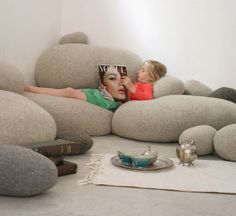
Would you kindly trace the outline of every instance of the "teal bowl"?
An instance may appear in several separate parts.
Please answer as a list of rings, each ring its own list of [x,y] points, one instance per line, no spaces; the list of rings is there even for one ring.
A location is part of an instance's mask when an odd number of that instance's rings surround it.
[[[117,151],[120,161],[121,159],[122,164],[130,166],[132,166],[132,163],[130,155],[124,153],[120,151]]]
[[[153,164],[153,158],[149,156],[145,156],[141,155],[142,156],[132,157],[131,158],[131,162],[134,167],[137,167],[142,168],[147,167]]]

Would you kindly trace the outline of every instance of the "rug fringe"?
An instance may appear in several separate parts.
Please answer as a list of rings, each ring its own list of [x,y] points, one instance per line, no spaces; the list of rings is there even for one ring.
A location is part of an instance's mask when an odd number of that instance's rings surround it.
[[[91,170],[89,174],[83,179],[78,180],[78,185],[84,185],[91,184],[93,182],[94,178],[94,177],[96,174],[101,164],[101,162],[104,156],[104,154],[92,154],[92,157],[91,157],[89,162],[86,164],[89,168]]]

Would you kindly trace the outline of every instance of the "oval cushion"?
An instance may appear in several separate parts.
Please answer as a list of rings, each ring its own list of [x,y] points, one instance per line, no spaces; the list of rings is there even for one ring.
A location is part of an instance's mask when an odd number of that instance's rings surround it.
[[[31,196],[39,194],[47,190],[56,184],[58,176],[56,167],[53,162],[48,159],[42,155],[38,154],[29,149],[14,145],[0,145],[0,171],[1,175],[0,182],[0,194],[10,196]]]
[[[55,139],[56,133],[56,125],[54,120],[51,115],[39,106],[22,95],[7,91],[0,91],[0,99],[1,103],[0,108],[0,144],[12,144],[23,145],[27,143],[39,141],[51,140]]]
[[[79,145],[79,154],[81,154],[85,153],[90,149],[91,149],[93,145],[93,141],[91,137],[87,134],[83,132],[79,131],[74,132],[70,131],[63,131],[65,132],[60,132],[57,134],[57,138],[60,139],[67,140],[75,142]]]
[[[23,75],[17,68],[12,65],[2,61],[0,61],[0,90],[13,91],[11,92],[19,93],[23,93],[24,83],[24,79]]]
[[[75,88],[97,88],[99,79],[98,72],[98,64],[121,64],[127,66],[128,73],[131,77],[137,74],[137,72],[142,62],[140,58],[136,55],[128,51],[120,49],[109,48],[99,47],[89,45],[81,44],[64,44],[62,45],[57,45],[46,50],[40,57],[37,63],[35,72],[36,80],[39,86],[57,88],[63,88],[69,86]]]
[[[196,96],[178,95],[172,95],[166,96],[157,99],[146,101],[131,101],[126,103],[119,108],[117,110],[114,114],[112,124],[112,131],[116,134],[125,137],[140,140],[147,141],[166,142],[177,141],[181,133],[188,128],[200,125],[209,125],[217,129],[217,130],[225,126],[236,122],[236,106],[231,102],[220,99]]]
[[[218,155],[224,159],[234,161],[236,161],[236,124],[232,124],[223,128],[216,132],[214,139],[214,144],[215,150]]]
[[[185,93],[186,95],[203,96],[208,96],[213,90],[209,87],[199,81],[195,80],[189,80],[185,82]]]
[[[188,129],[182,132],[182,133],[179,138],[179,143],[181,143],[187,140],[191,139],[195,141],[197,154],[200,155],[205,155],[213,153],[213,141],[216,131],[217,130],[212,127],[207,125],[200,125]]]
[[[99,136],[100,135],[105,135],[111,133],[111,123],[113,114],[114,113],[110,111],[82,100],[69,98],[58,97],[46,95],[30,93],[25,93],[26,96],[41,106],[52,115],[56,122],[57,128],[57,132],[60,133],[67,131],[75,132],[80,131],[87,133],[89,135]]]
[[[157,98],[168,95],[180,95],[184,93],[185,89],[184,84],[181,80],[176,78],[172,76],[166,75],[156,82],[153,86],[153,92],[154,98]]]

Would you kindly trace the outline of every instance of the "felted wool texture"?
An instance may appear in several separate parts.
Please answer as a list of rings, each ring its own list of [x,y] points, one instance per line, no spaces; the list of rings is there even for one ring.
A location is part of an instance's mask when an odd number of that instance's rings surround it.
[[[211,88],[204,84],[199,81],[195,80],[190,80],[185,82],[185,93],[186,95],[203,96],[208,96],[213,90]]]
[[[96,136],[110,134],[111,132],[111,123],[113,114],[114,113],[110,111],[82,100],[69,98],[51,96],[47,95],[30,93],[25,93],[25,96],[32,100],[38,104],[51,114],[51,115],[55,120],[57,127],[57,134],[62,133],[66,131],[76,132],[78,131],[82,131],[88,134],[88,135],[92,135]]]
[[[145,141],[164,142],[174,142],[178,141],[180,134],[187,129],[199,125],[208,125],[218,130],[225,126],[236,122],[236,106],[231,102],[221,99],[197,96],[177,95],[171,95],[169,96],[165,96],[157,99],[145,101],[130,101],[118,108],[114,114],[112,122],[112,132],[120,136],[133,139]]]
[[[22,95],[7,91],[0,91],[0,144],[12,144],[23,145],[27,143],[39,141],[51,140],[55,139],[56,133],[56,125],[54,120],[51,115],[42,108],[36,104],[32,101]]]
[[[66,44],[53,46],[42,53],[37,62],[35,72],[36,81],[38,85],[43,87],[60,88],[71,87],[79,89],[82,88],[97,88],[99,83],[98,68],[98,64],[121,64],[127,66],[128,73],[133,79],[135,75],[136,76],[142,62],[140,58],[135,54],[127,50],[111,48],[99,47],[83,44],[73,44]]]
[[[17,68],[12,65],[2,61],[0,61],[0,90],[4,90],[13,92],[21,94],[22,92],[23,94],[24,83],[24,79],[23,75]]]
[[[62,37],[59,42],[59,44],[75,43],[79,43],[86,44],[88,43],[88,39],[87,35],[81,32],[76,32],[68,34],[67,34]]]
[[[226,87],[222,87],[222,88],[217,89],[210,94],[209,97],[221,98],[222,99],[228,100],[232,102],[236,103],[236,89]]]
[[[179,138],[179,143],[181,143],[191,139],[195,141],[197,154],[200,155],[207,155],[213,153],[213,142],[214,136],[216,132],[216,129],[210,126],[206,125],[200,125],[188,129],[182,132],[182,133]]]
[[[41,155],[29,149],[14,145],[0,145],[0,171],[1,175],[0,182],[0,194],[10,196],[33,196],[44,192],[56,184],[57,180],[57,169],[53,162]]]
[[[217,154],[222,158],[227,160],[236,161],[236,124],[231,124],[223,128],[216,132],[214,139],[214,147]]]
[[[154,98],[157,98],[168,95],[179,95],[183,94],[185,90],[184,84],[180,79],[173,77],[175,76],[166,75],[156,82],[153,86],[153,92]]]
[[[81,131],[74,132],[70,131],[65,131],[57,134],[57,138],[60,139],[72,141],[78,143],[80,151],[79,155],[80,154],[82,154],[86,152],[90,149],[91,149],[93,145],[93,141],[91,137],[87,134]]]

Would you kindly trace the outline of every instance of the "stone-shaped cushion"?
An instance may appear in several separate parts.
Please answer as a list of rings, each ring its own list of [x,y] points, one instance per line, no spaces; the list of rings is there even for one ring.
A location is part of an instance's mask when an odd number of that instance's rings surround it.
[[[12,65],[2,61],[0,61],[0,90],[13,91],[11,92],[19,93],[23,93],[24,83],[24,79],[23,75],[17,68]]]
[[[179,143],[181,143],[191,139],[195,141],[197,154],[201,156],[202,155],[207,155],[213,153],[213,142],[214,136],[216,132],[216,129],[210,126],[206,125],[200,125],[188,129],[182,132],[182,133],[179,138]]]
[[[236,103],[236,89],[226,87],[222,87],[218,89],[217,89],[209,94],[209,97],[221,98],[222,99],[228,100],[232,102]]]
[[[7,91],[0,91],[0,144],[12,144],[23,145],[27,143],[39,141],[51,140],[55,139],[56,133],[56,125],[54,120],[49,113],[39,106],[33,102],[22,95]]]
[[[87,134],[81,131],[80,132],[76,131],[76,132],[69,131],[65,131],[57,134],[57,138],[60,139],[72,141],[76,142],[79,146],[79,154],[82,154],[86,152],[90,149],[91,149],[93,145],[93,141],[91,137]]]
[[[33,196],[44,192],[56,184],[57,180],[57,169],[53,162],[48,159],[42,155],[36,153],[29,149],[14,145],[0,145],[0,171],[1,175],[0,180],[0,195],[15,196]]]
[[[46,95],[30,93],[25,93],[25,96],[32,100],[38,104],[51,114],[51,116],[55,119],[57,127],[57,133],[61,133],[67,131],[75,132],[79,131],[83,131],[89,135],[99,136],[100,135],[105,135],[111,133],[111,123],[113,114],[114,113],[110,111],[82,100],[69,98],[58,97]]]
[[[88,39],[87,35],[81,32],[76,32],[72,33],[65,35],[60,39],[59,44],[75,43],[79,43],[86,44],[88,43]]]
[[[212,91],[212,89],[199,81],[195,80],[190,80],[185,82],[185,93],[186,95],[203,96],[208,96]]]
[[[224,159],[234,161],[236,161],[236,124],[232,124],[223,128],[216,132],[214,139],[214,144],[215,150],[218,155]]]
[[[112,122],[112,132],[120,136],[145,141],[166,142],[177,141],[181,133],[187,129],[199,125],[208,125],[213,127],[217,130],[225,126],[236,122],[236,106],[231,102],[221,99],[197,96],[177,95],[172,95],[166,96],[157,99],[145,101],[130,101],[118,108],[114,114]]]
[[[157,98],[168,95],[180,95],[184,93],[185,89],[184,84],[181,80],[169,75],[166,75],[156,82],[153,86],[153,92],[154,98]]]
[[[75,43],[76,44],[69,44],[57,45],[50,48],[43,52],[37,62],[36,67],[35,73],[36,81],[39,86],[57,88],[63,88],[68,86],[79,89],[80,88],[97,88],[99,79],[98,72],[98,64],[121,64],[127,66],[128,73],[132,78],[136,75],[139,68],[142,62],[140,58],[135,54],[129,51],[121,49],[107,48]]]

